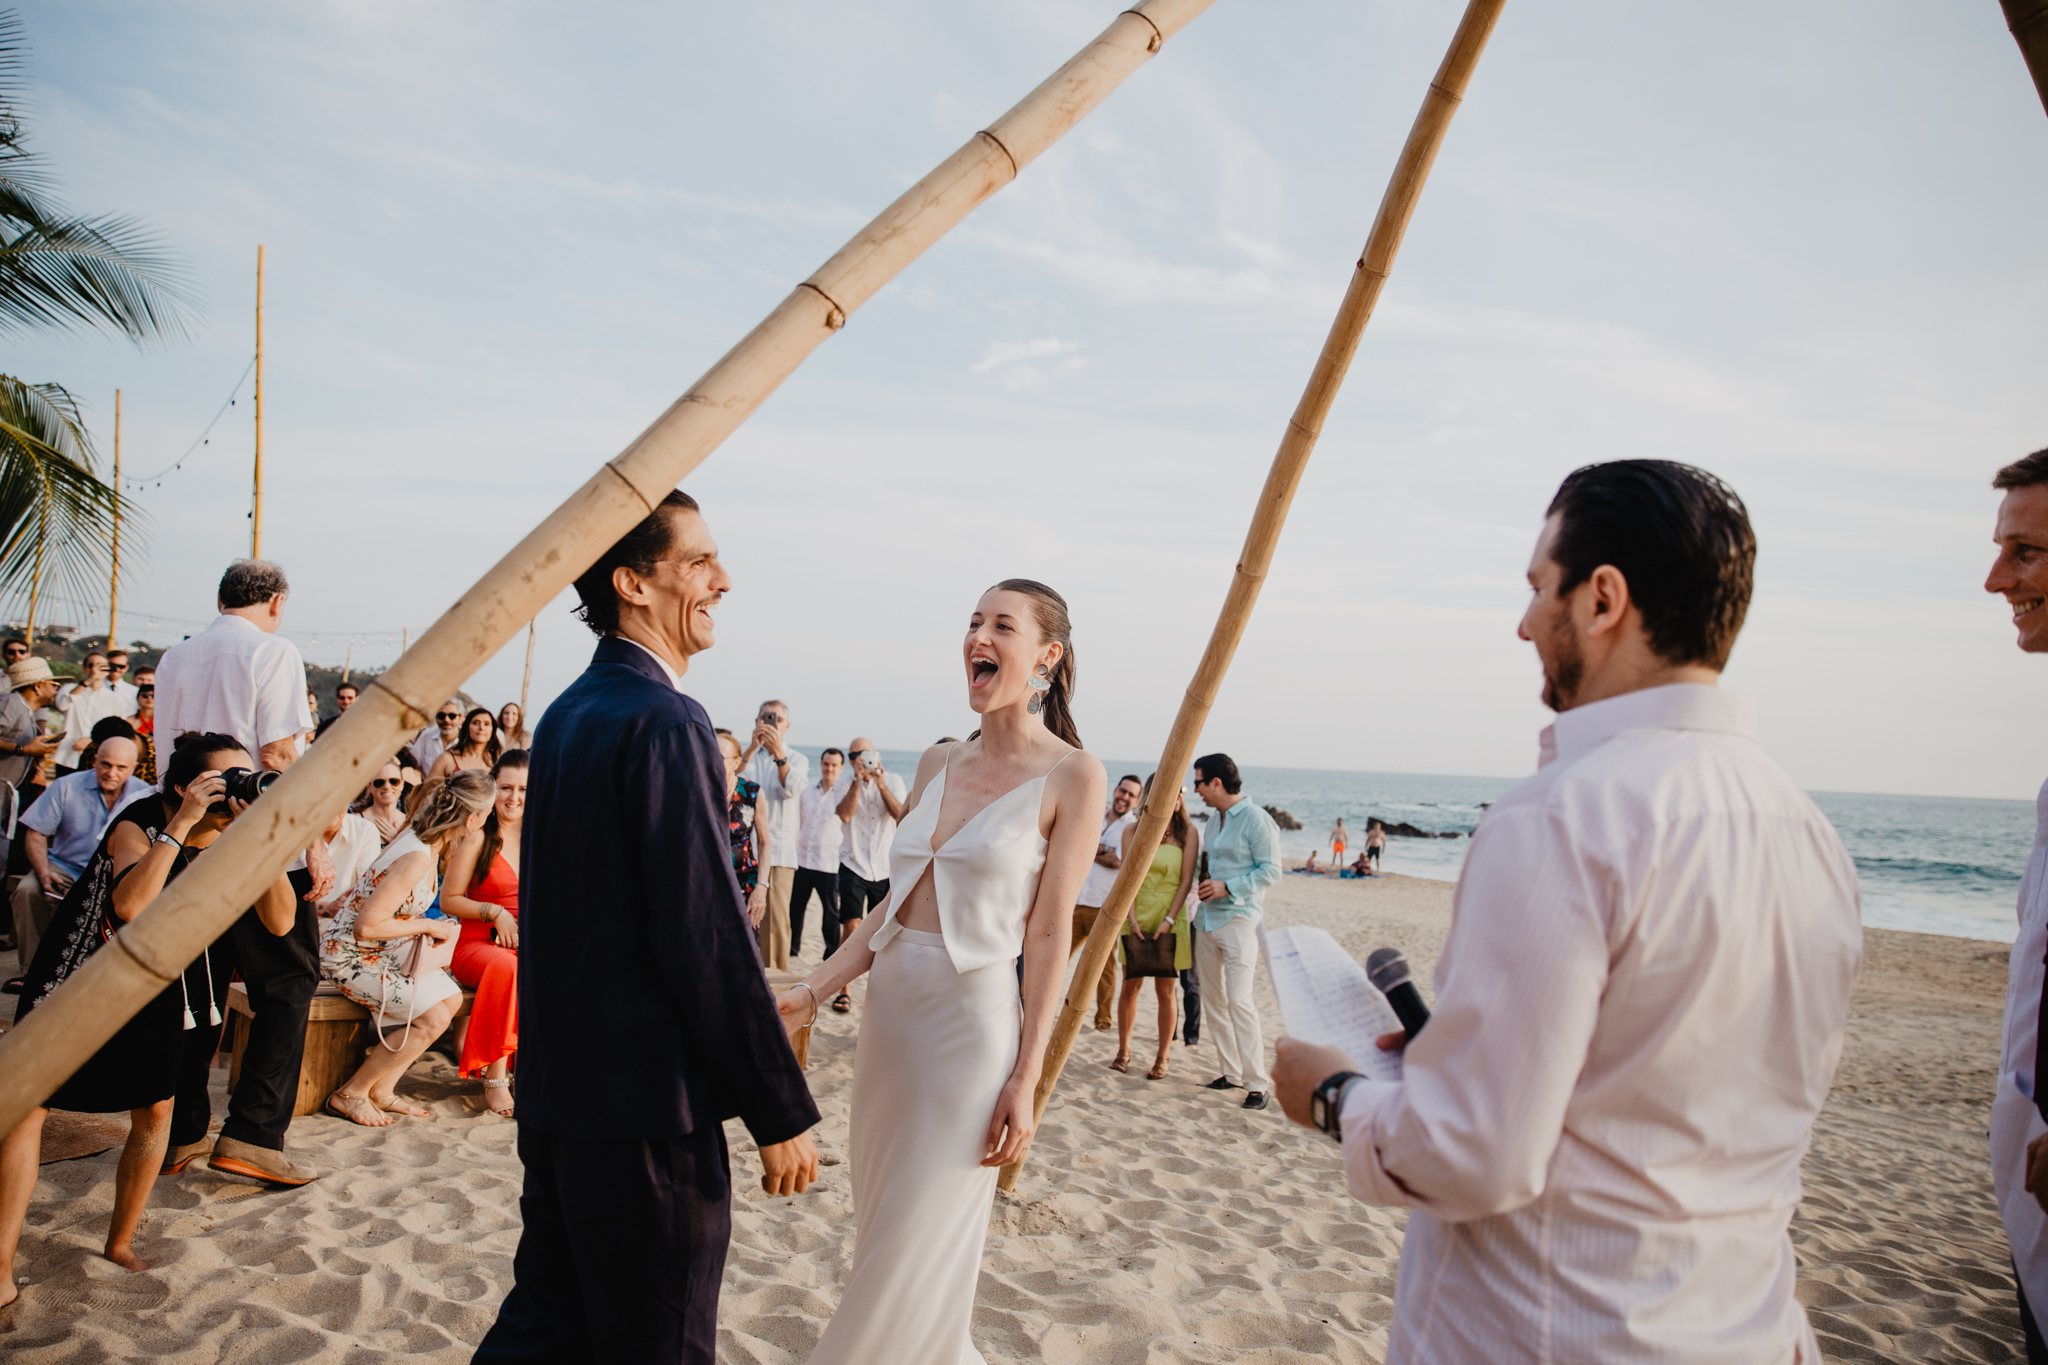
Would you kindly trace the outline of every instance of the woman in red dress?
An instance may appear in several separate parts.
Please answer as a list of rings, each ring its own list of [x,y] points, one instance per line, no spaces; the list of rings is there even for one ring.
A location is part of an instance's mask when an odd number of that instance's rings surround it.
[[[463,921],[450,969],[462,986],[476,991],[461,1050],[460,1074],[465,1077],[483,1076],[486,1102],[494,1113],[510,1118],[514,1113],[509,1064],[518,1047],[517,994],[518,897],[520,833],[527,788],[527,752],[515,749],[502,755],[494,766],[495,804],[482,829],[460,843],[450,856],[441,902],[443,911]]]

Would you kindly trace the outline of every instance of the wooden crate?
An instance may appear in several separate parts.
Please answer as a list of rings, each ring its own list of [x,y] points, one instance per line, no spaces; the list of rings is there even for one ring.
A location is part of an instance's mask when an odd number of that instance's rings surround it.
[[[361,1065],[375,1039],[368,1010],[349,999],[324,981],[310,1003],[304,1056],[293,1110],[294,1116],[319,1112],[327,1097]],[[227,1000],[231,1033],[229,1088],[237,1084],[253,1014],[243,982],[231,983]],[[465,991],[457,1019],[468,1014],[473,1004],[474,992]]]

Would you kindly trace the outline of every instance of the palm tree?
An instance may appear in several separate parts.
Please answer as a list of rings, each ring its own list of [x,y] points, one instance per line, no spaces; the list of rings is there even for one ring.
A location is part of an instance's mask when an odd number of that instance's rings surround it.
[[[22,116],[27,50],[18,13],[0,10],[0,335],[15,337],[31,330],[74,327],[111,331],[136,342],[183,337],[192,295],[182,269],[147,228],[132,217],[74,215],[54,200],[49,172],[27,147]],[[75,398],[59,384],[31,382],[0,372],[0,599],[27,591],[31,639],[37,606],[55,587],[80,603],[96,597],[111,568],[111,532],[117,515],[135,542],[136,513],[98,473],[98,457]]]

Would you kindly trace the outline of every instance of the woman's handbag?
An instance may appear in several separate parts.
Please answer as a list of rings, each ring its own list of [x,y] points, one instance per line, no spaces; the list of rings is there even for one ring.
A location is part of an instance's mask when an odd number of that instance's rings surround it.
[[[408,996],[417,991],[419,970],[423,961],[429,935],[409,936],[404,946],[394,949],[391,963],[382,979],[379,1008],[372,1022],[383,1019],[388,1005],[392,974],[406,979],[409,987]],[[388,1041],[388,1030],[379,1033],[378,1042],[390,1052],[402,1052],[408,1041],[413,1020],[409,1009],[400,1045],[393,1048]]]
[[[1175,966],[1176,936],[1169,932],[1156,938],[1146,934],[1126,933],[1122,938],[1124,953],[1124,974],[1126,978],[1170,978],[1179,975]]]

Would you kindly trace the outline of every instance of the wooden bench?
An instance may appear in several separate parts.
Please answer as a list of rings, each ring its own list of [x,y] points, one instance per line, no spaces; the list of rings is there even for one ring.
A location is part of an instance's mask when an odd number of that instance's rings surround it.
[[[370,1023],[370,1011],[345,997],[333,984],[322,981],[309,1007],[305,1049],[293,1111],[295,1116],[319,1112],[329,1094],[359,1068],[376,1037]],[[243,982],[231,983],[227,1000],[231,1034],[229,1088],[238,1081],[253,1014]],[[467,1016],[473,1006],[474,992],[465,990],[456,1018]]]

